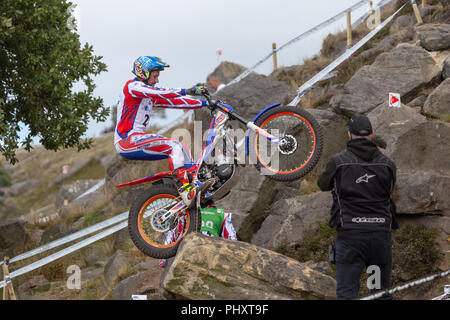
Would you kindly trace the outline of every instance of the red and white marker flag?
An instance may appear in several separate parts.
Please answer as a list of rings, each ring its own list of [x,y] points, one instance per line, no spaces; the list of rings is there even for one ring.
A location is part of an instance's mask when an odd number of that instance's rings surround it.
[[[400,95],[399,93],[389,93],[389,107],[399,107],[401,106]]]
[[[69,169],[69,165],[64,165],[62,168],[62,173],[64,174],[68,174]]]

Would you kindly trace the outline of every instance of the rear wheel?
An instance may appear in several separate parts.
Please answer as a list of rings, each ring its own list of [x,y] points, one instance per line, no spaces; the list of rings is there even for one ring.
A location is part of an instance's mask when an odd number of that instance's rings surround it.
[[[158,218],[167,212],[171,207],[180,201],[179,195],[177,190],[173,185],[154,185],[144,192],[132,206],[129,213],[128,224],[128,228],[131,239],[138,249],[147,255],[154,258],[165,259],[172,257],[176,254],[181,240],[187,233],[194,231],[199,231],[201,220],[198,216],[198,210],[194,208],[188,210],[186,209],[178,213],[163,223],[158,223]]]
[[[250,155],[252,159],[261,173],[272,179],[280,181],[293,181],[301,178],[310,172],[318,162],[321,154],[323,145],[322,130],[320,126],[310,113],[302,109],[296,107],[286,106],[281,106],[269,110],[254,122],[259,127],[265,130],[280,139],[280,144],[276,145],[267,140],[264,136],[254,133],[250,135],[249,145]]]

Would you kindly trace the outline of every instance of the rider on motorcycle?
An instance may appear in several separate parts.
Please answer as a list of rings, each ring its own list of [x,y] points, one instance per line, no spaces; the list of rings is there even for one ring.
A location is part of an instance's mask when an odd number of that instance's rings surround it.
[[[211,204],[204,208],[200,209],[202,221],[200,231],[205,235],[212,237],[214,236],[232,240],[237,240],[236,232],[231,221],[231,213],[221,208],[217,208],[215,204],[211,202]],[[185,218],[184,216],[179,219],[177,226],[167,232],[164,244],[166,245],[177,241],[184,232]],[[162,258],[159,262],[160,267],[165,268],[167,260]]]
[[[190,159],[187,149],[180,141],[155,134],[144,133],[148,127],[153,107],[184,109],[194,109],[206,106],[206,101],[189,98],[185,95],[202,95],[206,90],[204,86],[194,86],[188,89],[167,89],[155,86],[159,79],[160,71],[170,66],[161,59],[153,56],[141,56],[134,63],[132,73],[137,77],[126,82],[120,97],[120,101],[117,110],[117,120],[114,143],[118,153],[126,159],[135,160],[156,160],[169,158],[169,165],[178,188],[182,199],[188,207],[195,195],[195,185],[191,185],[184,165],[185,156]]]

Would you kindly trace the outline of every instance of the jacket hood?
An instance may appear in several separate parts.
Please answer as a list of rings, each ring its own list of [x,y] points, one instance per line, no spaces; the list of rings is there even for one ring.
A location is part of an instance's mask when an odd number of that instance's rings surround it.
[[[358,138],[360,139],[354,139],[347,142],[347,149],[356,155],[360,158],[366,161],[370,161],[374,159],[381,153],[375,143],[369,140],[362,138]]]

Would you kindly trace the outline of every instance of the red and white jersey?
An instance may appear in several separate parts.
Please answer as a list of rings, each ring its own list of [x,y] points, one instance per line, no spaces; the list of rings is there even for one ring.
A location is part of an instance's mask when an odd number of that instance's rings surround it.
[[[205,101],[185,97],[186,94],[185,89],[169,89],[153,87],[145,84],[146,83],[134,79],[127,82],[121,94],[119,104],[117,108],[117,122],[115,132],[114,144],[126,137],[132,133],[143,133],[149,125],[152,109],[153,107],[187,109],[196,109],[206,105]]]

